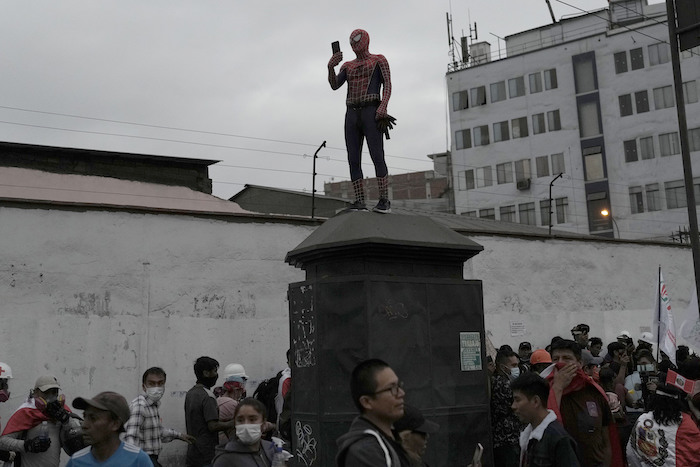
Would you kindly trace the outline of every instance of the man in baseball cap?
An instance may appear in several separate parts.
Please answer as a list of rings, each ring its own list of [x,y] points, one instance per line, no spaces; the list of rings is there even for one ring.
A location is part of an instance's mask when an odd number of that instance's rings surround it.
[[[152,467],[153,465],[147,454],[138,447],[120,440],[119,434],[124,431],[124,425],[130,417],[130,411],[128,403],[122,395],[110,391],[101,393],[90,399],[78,397],[73,402],[73,407],[84,411],[83,431],[85,439],[91,446],[83,449],[74,454],[68,462],[67,467],[81,467],[92,466],[115,467],[119,466]]]
[[[394,423],[394,428],[400,438],[403,447],[411,458],[416,462],[416,465],[425,465],[422,459],[427,447],[427,441],[430,434],[435,433],[440,429],[437,423],[425,419],[421,412],[418,408],[404,404],[404,413],[403,417]]]

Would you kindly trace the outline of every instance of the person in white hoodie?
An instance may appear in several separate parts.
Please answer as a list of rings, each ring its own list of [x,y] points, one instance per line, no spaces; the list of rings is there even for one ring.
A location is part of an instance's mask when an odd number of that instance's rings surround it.
[[[520,421],[528,424],[520,435],[520,467],[534,467],[547,466],[576,467],[580,465],[576,453],[576,443],[557,420],[555,413],[547,408],[547,403],[550,389],[548,383],[540,376],[531,372],[527,372],[515,379],[511,384],[513,395],[512,409]]]

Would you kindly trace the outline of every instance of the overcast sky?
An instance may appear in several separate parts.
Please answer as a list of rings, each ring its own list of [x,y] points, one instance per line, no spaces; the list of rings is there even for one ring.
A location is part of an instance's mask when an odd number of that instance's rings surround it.
[[[0,141],[221,160],[211,171],[215,195],[228,198],[248,184],[311,190],[312,155],[323,141],[328,141],[317,162],[317,190],[322,190],[324,181],[349,179],[343,136],[345,86],[334,93],[328,85],[326,68],[332,40],[340,40],[345,60],[355,58],[348,44],[349,32],[358,27],[370,32],[370,52],[384,54],[390,63],[393,87],[389,111],[399,122],[385,146],[390,174],[433,168],[426,155],[447,150],[446,95],[445,74],[449,60],[445,13],[451,10],[455,38],[469,32],[469,22],[478,24],[478,39],[490,41],[495,52],[500,37],[551,23],[545,0],[396,0],[339,2],[310,0],[285,1],[73,0],[50,1],[6,0],[0,3]],[[608,0],[550,0],[557,18],[606,7]],[[372,165],[364,165],[365,176],[375,176]]]

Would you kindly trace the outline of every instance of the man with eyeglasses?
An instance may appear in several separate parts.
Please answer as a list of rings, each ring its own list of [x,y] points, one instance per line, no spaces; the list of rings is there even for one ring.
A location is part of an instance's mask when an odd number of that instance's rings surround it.
[[[393,430],[393,424],[404,416],[404,395],[403,384],[388,364],[380,359],[371,359],[362,362],[354,368],[351,378],[351,392],[353,401],[361,414],[352,422],[349,432],[337,439],[339,450],[336,460],[339,467],[376,467],[380,466],[395,467],[409,467],[410,463],[407,454],[400,444]]]

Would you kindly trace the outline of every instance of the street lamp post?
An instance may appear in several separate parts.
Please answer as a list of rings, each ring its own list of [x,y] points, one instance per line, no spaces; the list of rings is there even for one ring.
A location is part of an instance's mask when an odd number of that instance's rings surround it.
[[[607,218],[609,216],[612,221],[614,226],[617,230],[618,234],[618,238],[621,238],[621,236],[619,228],[615,219],[612,215],[607,209],[604,209],[600,212],[602,216]],[[614,231],[613,233],[613,238],[614,236]]]

